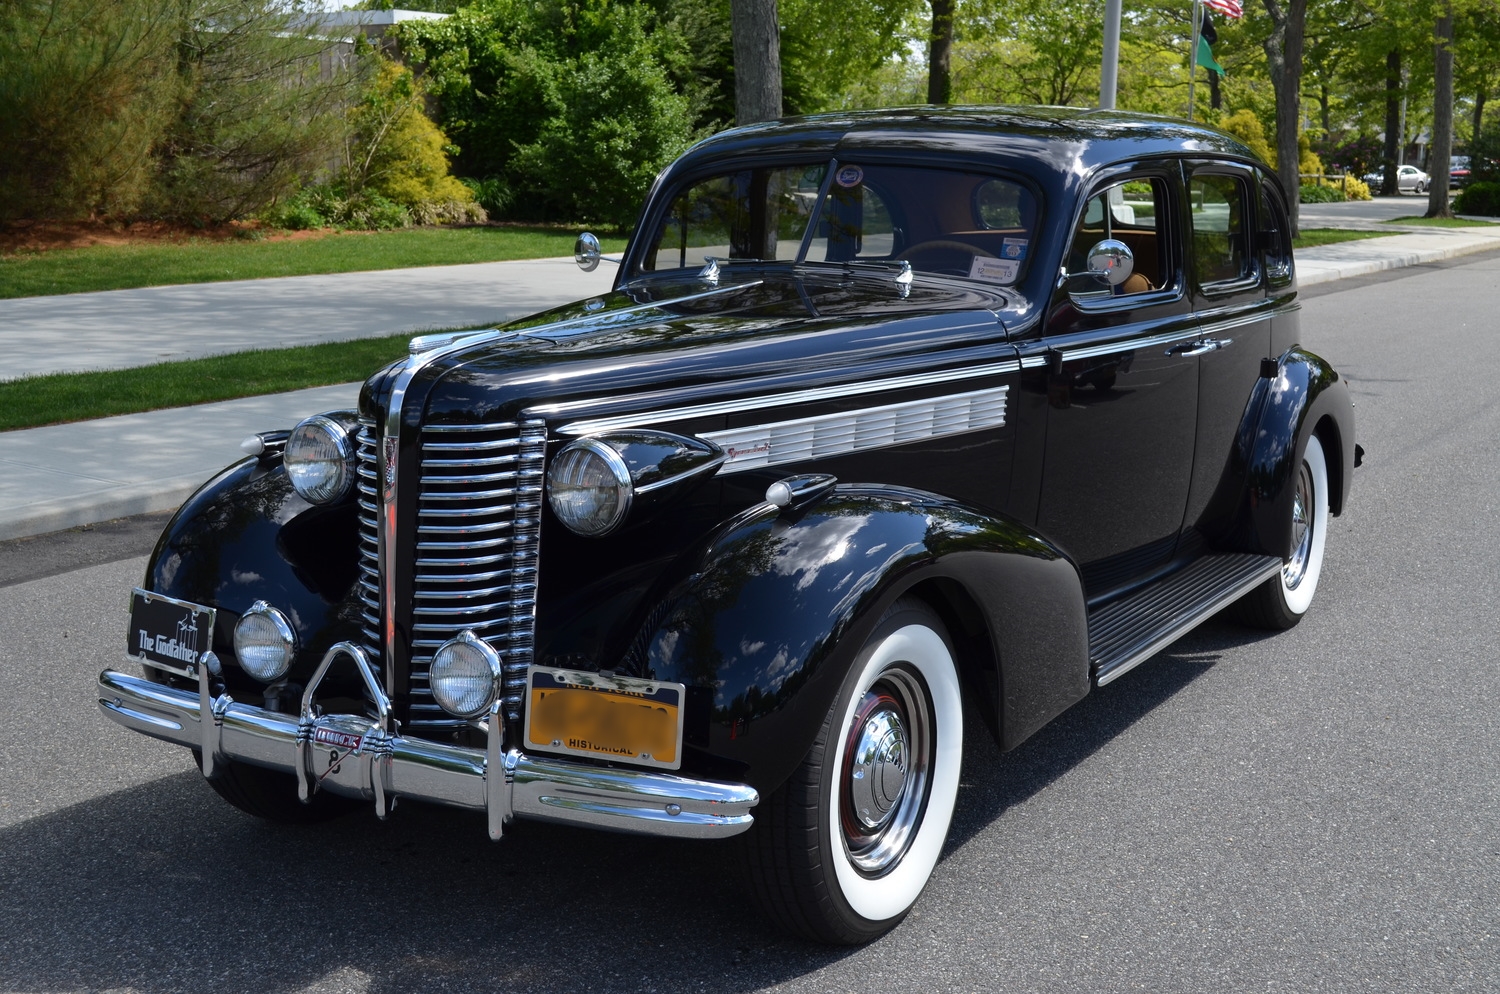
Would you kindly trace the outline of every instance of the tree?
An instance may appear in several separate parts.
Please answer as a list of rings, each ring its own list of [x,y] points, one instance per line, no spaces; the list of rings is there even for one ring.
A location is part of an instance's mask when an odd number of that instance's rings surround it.
[[[1091,97],[1098,80],[1098,69],[1102,55],[1103,28],[1096,0],[1011,0],[1001,3],[993,1],[969,4],[955,49],[955,90],[964,101],[1037,103],[1063,106]]]
[[[1306,0],[1286,0],[1285,6],[1280,0],[1262,0],[1273,24],[1273,30],[1263,43],[1276,96],[1276,171],[1286,189],[1293,192],[1300,189],[1298,134],[1301,116],[1301,83]],[[1298,230],[1298,198],[1294,195],[1289,198],[1291,236],[1296,237]]]
[[[149,207],[160,216],[221,221],[256,213],[335,161],[343,141],[347,108],[355,99],[360,81],[355,73],[344,71],[332,51],[336,43],[307,28],[296,0],[183,0],[178,9],[176,52],[182,98],[177,116],[155,149],[158,173]]]
[[[930,0],[932,16],[928,52],[929,65],[927,103],[938,105],[950,103],[952,94],[952,78],[950,62],[955,33],[956,0]]]
[[[153,170],[151,152],[171,118],[177,97],[171,9],[149,0],[46,0],[0,5],[0,197],[0,220],[27,218],[79,218],[96,213],[117,214],[133,212],[148,189]]]
[[[779,118],[782,114],[782,85],[779,31],[776,0],[731,0],[731,24],[734,54],[735,80],[735,121],[740,125]]]
[[[1448,193],[1453,131],[1453,88],[1454,84],[1453,13],[1451,0],[1440,3],[1434,31],[1435,72],[1432,152],[1429,164],[1430,180],[1428,208],[1424,217],[1452,217]]]

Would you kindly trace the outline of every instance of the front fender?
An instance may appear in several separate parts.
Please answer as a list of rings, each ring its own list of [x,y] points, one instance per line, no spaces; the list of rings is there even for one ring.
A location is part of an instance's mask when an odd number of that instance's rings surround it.
[[[950,632],[963,655],[967,635],[980,644],[961,665],[1008,747],[1017,743],[1088,691],[1087,635],[1082,587],[1074,564],[1030,528],[927,493],[894,487],[844,485],[810,507],[788,513],[768,504],[750,509],[709,540],[697,560],[697,569],[670,592],[665,617],[649,632],[638,667],[652,678],[682,682],[710,697],[708,729],[698,732],[709,764],[717,773],[740,777],[765,793],[776,788],[797,768],[811,745],[856,655],[888,606],[909,591],[930,601],[950,622]]]
[[[352,595],[358,563],[358,524],[352,501],[329,507],[311,506],[293,491],[279,462],[269,467],[252,457],[232,464],[193,494],[171,519],[148,561],[144,587],[153,591],[218,609],[213,638],[213,650],[228,663],[224,674],[231,689],[260,691],[235,665],[232,643],[234,623],[255,601],[263,599],[284,613],[297,634],[299,653],[290,675],[294,681],[311,672],[329,645],[358,636],[360,625],[358,602]]]

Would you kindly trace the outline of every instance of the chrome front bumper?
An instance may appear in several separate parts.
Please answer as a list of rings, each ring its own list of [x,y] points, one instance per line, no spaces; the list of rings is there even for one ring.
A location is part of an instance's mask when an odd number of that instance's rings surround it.
[[[274,712],[211,694],[211,671],[218,667],[210,652],[197,667],[198,694],[110,670],[101,673],[98,686],[100,711],[115,722],[147,735],[201,751],[204,776],[212,778],[223,761],[243,762],[295,775],[303,801],[319,790],[372,801],[383,819],[400,796],[486,813],[490,837],[500,839],[504,824],[518,817],[645,834],[684,838],[721,838],[748,830],[759,794],[747,785],[701,780],[665,773],[607,767],[502,749],[504,723],[497,704],[490,712],[485,750],[396,736],[388,702],[376,683],[361,649],[343,642],[329,651],[305,693],[300,716]],[[359,668],[378,716],[321,715],[313,705],[314,691],[331,664],[347,657]]]

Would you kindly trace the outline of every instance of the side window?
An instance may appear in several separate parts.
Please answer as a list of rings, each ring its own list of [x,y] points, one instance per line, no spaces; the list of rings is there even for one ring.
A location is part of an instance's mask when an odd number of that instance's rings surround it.
[[[1292,271],[1292,252],[1286,222],[1279,197],[1268,184],[1261,184],[1261,221],[1259,239],[1268,277],[1273,284],[1283,284],[1290,280]]]
[[[1161,178],[1149,177],[1132,179],[1113,184],[1097,192],[1087,203],[1070,248],[1067,266],[1069,272],[1085,272],[1090,251],[1100,240],[1113,239],[1126,243],[1135,259],[1132,275],[1112,290],[1115,297],[1164,289],[1172,284],[1168,239],[1165,232],[1158,229],[1158,221],[1167,218],[1167,185]]]
[[[1202,287],[1238,282],[1252,277],[1254,273],[1246,230],[1245,190],[1242,180],[1230,175],[1201,174],[1193,177],[1190,184],[1192,240],[1196,281]]]

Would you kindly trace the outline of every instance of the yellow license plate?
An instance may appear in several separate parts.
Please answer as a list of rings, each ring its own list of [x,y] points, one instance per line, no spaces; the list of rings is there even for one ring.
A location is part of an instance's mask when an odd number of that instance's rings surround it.
[[[533,666],[528,671],[528,703],[525,726],[525,748],[676,769],[681,765],[684,684]]]

